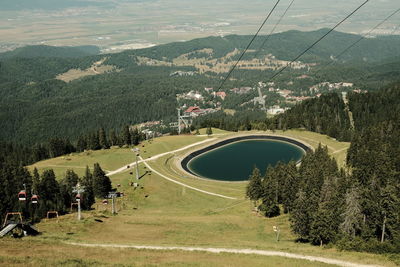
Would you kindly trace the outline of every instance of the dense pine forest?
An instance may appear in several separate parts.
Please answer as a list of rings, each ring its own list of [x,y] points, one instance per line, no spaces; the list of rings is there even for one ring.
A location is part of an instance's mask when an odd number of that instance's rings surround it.
[[[310,242],[316,245],[334,243],[340,248],[361,251],[398,253],[400,249],[400,228],[399,224],[400,212],[400,129],[399,104],[400,90],[399,83],[376,92],[350,95],[350,109],[354,115],[355,128],[352,134],[351,144],[347,157],[347,169],[339,169],[335,160],[328,155],[327,148],[320,147],[304,157],[301,165],[297,168],[294,163],[282,164],[268,168],[265,174],[261,174],[258,169],[254,169],[246,194],[249,199],[253,200],[258,209],[267,217],[272,217],[280,214],[279,204],[283,206],[284,213],[289,213],[292,230],[298,237],[299,241]],[[311,107],[323,107],[331,109],[331,113],[318,112],[323,119],[339,118],[334,111],[343,104],[338,103],[332,95],[330,99],[322,98],[305,102],[280,117],[289,122],[291,117],[295,116],[293,127],[299,127],[299,118],[301,124],[307,121],[309,116],[317,111]],[[347,123],[336,123],[337,132],[347,132],[349,128]],[[315,132],[308,124],[301,125]]]

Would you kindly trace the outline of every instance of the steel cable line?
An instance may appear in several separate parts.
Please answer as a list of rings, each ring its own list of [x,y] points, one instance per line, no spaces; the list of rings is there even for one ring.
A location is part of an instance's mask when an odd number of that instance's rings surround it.
[[[292,64],[294,62],[297,60],[311,49],[322,40],[339,26],[345,21],[349,18],[360,9],[367,3],[371,0],[366,0],[359,6],[343,19],[339,22],[332,28],[326,33],[311,45],[296,57],[292,60],[285,66],[276,73],[269,78],[268,80],[270,81],[274,79],[276,77]]]
[[[277,0],[277,1],[274,6],[271,10],[266,18],[261,25],[256,33],[252,38],[248,45],[247,46],[244,51],[236,62],[231,69],[228,74],[220,85],[218,89],[218,91],[219,91],[228,79],[244,55],[250,47],[253,42],[258,35],[261,30],[264,26],[267,21],[270,17],[273,12],[281,0]]]
[[[356,45],[361,41],[364,39],[372,32],[388,20],[393,16],[400,11],[400,8],[399,8],[379,23],[368,32],[360,37],[359,39],[346,48],[336,56],[335,57],[336,59],[340,57],[344,54],[350,49]],[[325,65],[323,65],[320,69],[328,66],[335,62],[333,61],[331,61]]]
[[[279,19],[277,23],[276,23],[271,31],[267,36],[262,44],[258,50],[258,51],[254,57],[254,58],[258,58],[257,57],[261,50],[265,45],[269,39],[272,34],[273,34],[275,30],[282,20],[286,14],[293,4],[295,0],[292,0],[291,2]]]

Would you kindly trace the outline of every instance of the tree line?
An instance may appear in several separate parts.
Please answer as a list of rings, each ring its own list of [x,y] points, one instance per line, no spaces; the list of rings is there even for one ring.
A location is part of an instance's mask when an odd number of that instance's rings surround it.
[[[0,149],[4,152],[0,154],[0,161],[6,161],[17,162],[25,166],[42,160],[56,157],[76,152],[82,152],[86,150],[93,150],[108,149],[113,146],[124,146],[137,145],[146,137],[136,128],[132,128],[127,125],[123,126],[119,132],[112,129],[107,132],[103,127],[98,130],[78,137],[76,141],[71,142],[69,138],[58,138],[60,137],[51,138],[48,142],[35,144],[32,147],[20,144],[0,142]]]
[[[288,212],[292,232],[297,236],[297,240],[303,242],[309,242],[316,245],[336,244],[339,248],[360,251],[397,253],[400,249],[400,226],[398,222],[400,215],[400,183],[399,176],[391,168],[387,168],[392,162],[390,161],[371,172],[367,172],[377,165],[371,166],[370,160],[358,164],[353,173],[346,173],[343,169],[339,169],[334,158],[330,157],[326,147],[319,146],[314,152],[310,152],[305,155],[299,168],[293,161],[287,164],[279,163],[273,167],[269,166],[263,176],[256,167],[250,177],[246,192],[246,196],[253,201],[258,211],[267,217],[273,217]],[[374,159],[384,163],[386,158]]]
[[[346,160],[346,171],[338,168],[336,161],[328,155],[328,149],[320,146],[313,152],[307,153],[298,167],[292,162],[287,164],[280,163],[273,167],[269,167],[263,176],[258,169],[254,169],[249,181],[246,193],[247,197],[254,202],[258,210],[268,217],[276,216],[282,212],[289,213],[292,232],[296,235],[299,241],[308,242],[317,245],[322,245],[332,243],[343,249],[384,253],[398,253],[400,249],[400,172],[400,129],[399,104],[400,86],[396,84],[379,91],[367,93],[350,95],[350,109],[353,113],[355,126]]]
[[[100,198],[105,198],[112,189],[110,180],[105,174],[98,163],[94,164],[93,172],[87,167],[84,177],[79,177],[73,170],[68,170],[62,180],[57,181],[53,169],[45,170],[40,174],[36,168],[33,170],[32,174],[24,167],[17,163],[8,161],[0,163],[0,193],[1,197],[0,206],[0,219],[2,222],[7,212],[21,212],[26,220],[34,223],[47,216],[47,211],[57,211],[60,215],[69,212],[72,207],[71,203],[77,203],[77,197],[80,197],[82,210],[90,210],[95,201],[95,197]],[[85,191],[78,196],[72,191],[79,182]],[[26,194],[26,201],[19,200],[19,193],[24,190]],[[31,201],[32,196],[37,196],[37,204]]]

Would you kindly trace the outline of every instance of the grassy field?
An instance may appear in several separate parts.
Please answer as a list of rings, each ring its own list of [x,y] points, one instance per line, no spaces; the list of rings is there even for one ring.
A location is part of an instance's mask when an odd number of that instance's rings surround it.
[[[200,189],[237,198],[233,200],[205,194],[171,182],[153,173],[148,173],[139,181],[140,187],[135,190],[127,184],[135,179],[127,171],[111,176],[114,185],[120,183],[126,196],[117,200],[118,215],[111,216],[109,205],[94,204],[95,210],[84,212],[82,221],[76,221],[76,213],[63,216],[58,220],[43,221],[37,225],[42,234],[38,237],[30,237],[19,240],[7,238],[0,241],[0,265],[9,266],[28,265],[54,265],[77,266],[87,265],[186,266],[322,266],[327,264],[303,260],[251,255],[238,255],[226,253],[216,254],[205,252],[161,251],[114,248],[89,248],[70,245],[69,242],[100,244],[169,246],[186,246],[241,249],[246,248],[279,251],[337,259],[359,263],[396,266],[384,256],[365,253],[342,252],[333,248],[319,247],[294,242],[295,237],[291,234],[287,215],[269,219],[260,216],[253,212],[251,202],[244,199],[245,183],[231,183],[192,178],[184,174],[173,163],[188,151],[181,151],[148,162],[149,166],[172,179]],[[71,168],[81,173],[83,167],[98,161],[106,170],[113,170],[133,161],[133,153],[128,149],[112,149],[100,151],[81,153],[55,159],[40,162],[34,165],[42,170],[59,164],[58,172]],[[220,139],[239,134],[213,129],[215,136],[173,136],[158,138],[151,142],[145,142],[139,147],[147,157],[182,147],[210,138]],[[325,136],[303,131],[287,131],[274,133],[293,137],[306,142],[315,147],[320,143],[328,145],[329,151],[338,159],[345,159],[347,143],[341,143]],[[281,230],[280,242],[276,241],[272,226],[279,226]],[[144,174],[148,169],[140,163],[140,173]]]
[[[62,178],[65,174],[66,170],[72,169],[80,175],[83,175],[87,166],[92,169],[94,163],[99,163],[104,171],[112,171],[135,161],[135,155],[130,148],[112,148],[108,150],[89,151],[67,155],[39,162],[28,167],[31,170],[36,167],[40,172],[46,169],[52,169],[55,171],[57,178]],[[146,141],[138,147],[141,151],[141,155],[144,159],[161,153],[180,148],[193,143],[207,139],[207,136],[195,136],[189,135],[184,137],[172,136],[163,137],[150,142]]]

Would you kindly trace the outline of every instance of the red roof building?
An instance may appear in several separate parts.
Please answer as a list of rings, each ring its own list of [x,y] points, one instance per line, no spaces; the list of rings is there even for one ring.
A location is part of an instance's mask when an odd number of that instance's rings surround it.
[[[195,107],[189,107],[185,112],[185,113],[200,112],[201,111],[199,107],[193,106]]]
[[[226,96],[226,93],[224,92],[216,92],[216,96],[220,97],[223,101],[224,100]]]

